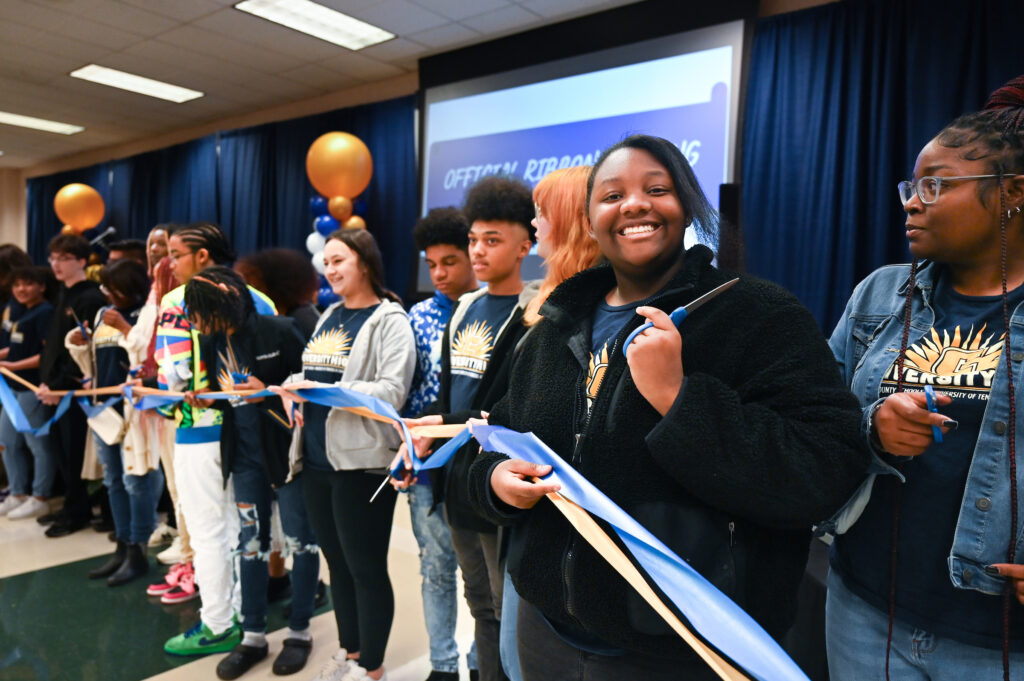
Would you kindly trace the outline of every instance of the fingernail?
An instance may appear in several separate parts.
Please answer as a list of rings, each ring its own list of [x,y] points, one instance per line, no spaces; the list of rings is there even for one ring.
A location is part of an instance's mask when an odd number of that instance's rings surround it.
[[[946,420],[941,424],[945,427],[954,430],[958,429],[958,421],[954,420]]]
[[[1000,576],[1001,574],[998,568],[993,565],[985,565],[984,568],[985,573],[992,576]]]

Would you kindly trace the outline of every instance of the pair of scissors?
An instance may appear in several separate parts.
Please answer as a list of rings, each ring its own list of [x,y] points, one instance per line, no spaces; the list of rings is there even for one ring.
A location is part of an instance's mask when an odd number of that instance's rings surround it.
[[[670,318],[674,324],[678,327],[687,316],[702,305],[730,288],[738,282],[740,278],[735,278],[715,288],[685,305],[677,308],[670,313]],[[628,357],[628,349],[635,338],[648,329],[653,328],[653,323],[648,321],[629,334],[623,346],[623,354]]]
[[[924,385],[924,393],[926,397],[927,407],[930,412],[934,413],[938,413],[936,401],[936,396],[934,390],[931,385]],[[943,443],[943,436],[942,431],[938,426],[932,425],[933,438],[936,443]]]

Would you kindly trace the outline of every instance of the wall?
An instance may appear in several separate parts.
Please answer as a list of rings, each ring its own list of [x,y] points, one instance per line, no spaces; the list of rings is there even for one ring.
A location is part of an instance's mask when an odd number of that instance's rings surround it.
[[[0,169],[0,243],[14,243],[25,249],[27,241],[26,228],[27,221],[26,210],[25,179],[20,169]]]

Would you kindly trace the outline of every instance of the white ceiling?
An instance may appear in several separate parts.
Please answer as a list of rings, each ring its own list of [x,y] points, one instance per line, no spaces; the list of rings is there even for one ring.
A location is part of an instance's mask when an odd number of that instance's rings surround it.
[[[330,93],[416,71],[418,58],[630,3],[637,0],[317,0],[323,4],[395,33],[396,39],[354,52],[233,9],[233,0],[0,0],[0,110],[84,126],[86,131],[69,136],[0,125],[0,168],[23,168],[79,152],[124,143]],[[72,78],[67,73],[91,62],[205,92],[205,96],[180,105]]]

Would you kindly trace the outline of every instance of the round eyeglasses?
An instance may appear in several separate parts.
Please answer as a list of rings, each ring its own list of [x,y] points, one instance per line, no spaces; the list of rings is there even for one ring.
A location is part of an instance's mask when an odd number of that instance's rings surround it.
[[[949,183],[955,181],[968,181],[1002,177],[997,174],[987,174],[985,175],[940,177],[936,176],[925,176],[915,181],[902,181],[897,186],[901,202],[905,207],[912,198],[915,192],[922,203],[926,205],[934,204],[938,200],[943,183]],[[1003,177],[1012,177],[1012,175],[1003,175]]]

